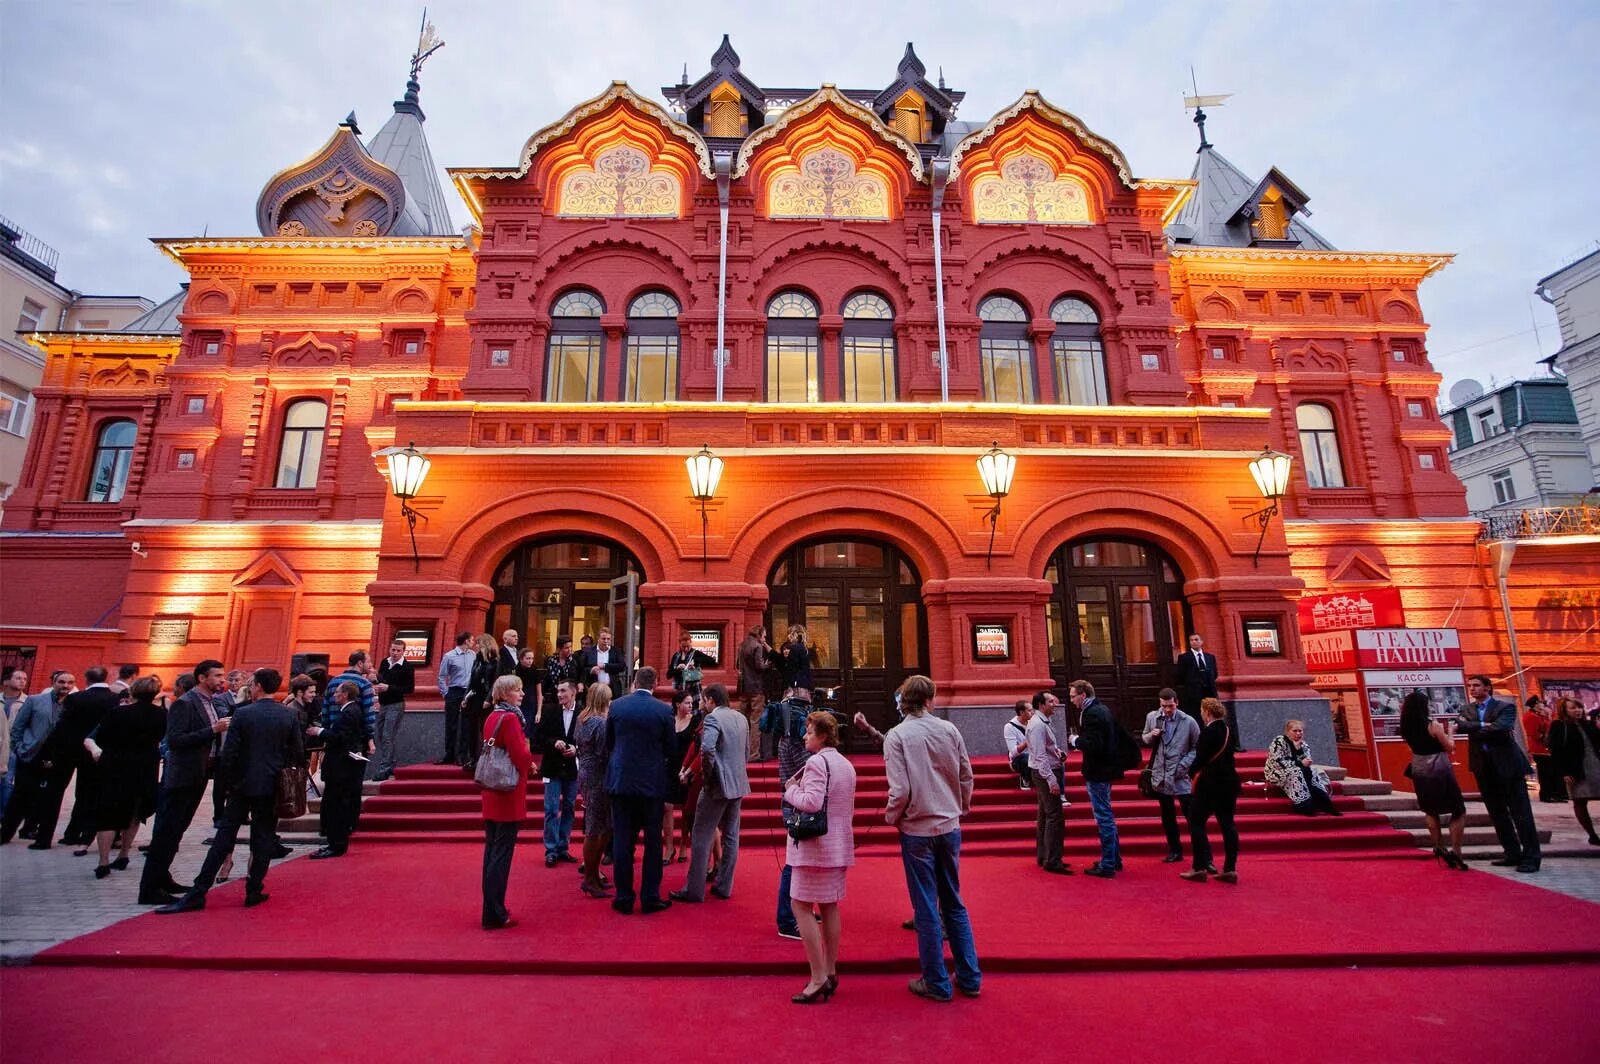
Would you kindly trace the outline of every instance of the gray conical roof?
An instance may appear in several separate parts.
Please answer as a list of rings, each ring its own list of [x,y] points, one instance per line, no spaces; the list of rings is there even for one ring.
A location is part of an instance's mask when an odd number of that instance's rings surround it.
[[[1259,185],[1207,143],[1199,152],[1191,178],[1199,185],[1166,231],[1174,240],[1198,246],[1249,247],[1252,242],[1249,220],[1237,214],[1239,205]],[[1288,224],[1289,241],[1298,241],[1300,247],[1307,250],[1334,250],[1333,245],[1295,216]]]
[[[367,152],[377,161],[390,168],[401,178],[406,194],[405,208],[392,233],[403,236],[446,236],[455,234],[445,193],[423,129],[424,116],[418,101],[418,84],[414,79],[408,82],[405,97],[394,104],[394,114],[366,145]]]

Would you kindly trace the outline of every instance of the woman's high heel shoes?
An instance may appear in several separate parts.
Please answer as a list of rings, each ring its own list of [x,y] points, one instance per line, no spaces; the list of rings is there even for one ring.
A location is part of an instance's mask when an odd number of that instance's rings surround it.
[[[791,1001],[796,1004],[809,1005],[824,1003],[833,995],[833,984],[826,980],[814,990],[809,992],[803,991],[792,996]]]

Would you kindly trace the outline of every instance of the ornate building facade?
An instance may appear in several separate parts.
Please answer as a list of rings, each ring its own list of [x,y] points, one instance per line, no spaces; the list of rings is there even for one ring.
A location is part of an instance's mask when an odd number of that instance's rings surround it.
[[[1032,90],[986,121],[957,119],[962,94],[932,82],[910,46],[883,90],[761,88],[725,39],[705,77],[665,88],[662,105],[617,82],[528,139],[510,165],[449,170],[471,220],[456,233],[426,142],[415,78],[384,129],[364,143],[352,116],[317,153],[268,180],[257,205],[261,236],[157,240],[190,274],[167,335],[36,336],[49,361],[26,472],[5,514],[4,642],[35,647],[39,669],[93,655],[171,672],[209,654],[248,667],[415,637],[431,665],[457,630],[520,629],[531,646],[609,624],[658,666],[685,632],[721,654],[721,679],[750,626],[806,623],[817,651],[817,683],[841,688],[840,704],[883,719],[894,684],[911,671],[933,675],[945,710],[988,751],[1013,700],[1084,675],[1127,720],[1142,717],[1191,631],[1204,634],[1248,743],[1300,715],[1332,746],[1330,715],[1308,669],[1295,616],[1302,594],[1399,587],[1409,624],[1457,626],[1475,666],[1507,673],[1496,590],[1446,452],[1418,287],[1449,255],[1340,251],[1305,224],[1307,196],[1275,168],[1253,181],[1205,143],[1188,179],[1138,179],[1116,146]],[[411,443],[431,460],[413,543],[376,452]],[[1291,486],[1258,546],[1262,500],[1246,465],[1267,446],[1294,456]],[[997,515],[973,463],[996,442],[1018,460]],[[705,446],[726,462],[715,498],[695,500],[683,460]],[[1593,549],[1571,557],[1572,579],[1600,582]]]

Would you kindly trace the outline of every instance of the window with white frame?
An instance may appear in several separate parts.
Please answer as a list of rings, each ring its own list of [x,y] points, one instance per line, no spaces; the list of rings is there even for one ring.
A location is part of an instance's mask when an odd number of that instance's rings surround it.
[[[104,423],[97,434],[86,501],[97,503],[115,503],[121,501],[126,490],[137,433],[133,420],[119,419]]]
[[[281,447],[275,486],[279,488],[315,488],[319,474],[328,410],[327,403],[319,399],[302,399],[290,403],[285,412]]]
[[[658,402],[675,400],[677,396],[679,339],[678,317],[681,311],[678,301],[665,291],[648,291],[635,298],[629,305],[627,317],[624,402]]]
[[[1028,314],[1020,302],[1005,296],[992,296],[979,303],[978,314],[980,321],[980,360],[985,401],[1015,403],[1032,403],[1034,396],[1034,388],[1030,342],[1028,336]]]
[[[1333,412],[1329,407],[1319,403],[1302,403],[1297,407],[1296,416],[1298,433],[1308,485],[1312,488],[1342,488],[1346,486],[1340,453],[1336,424]]]
[[[571,403],[597,401],[600,396],[601,367],[604,339],[600,322],[604,309],[599,296],[581,288],[562,295],[552,307],[546,394],[546,401]]]
[[[30,333],[38,331],[45,312],[44,305],[25,297],[23,300],[16,330],[21,333]]]
[[[1056,371],[1057,402],[1076,405],[1104,405],[1108,402],[1105,378],[1104,354],[1100,334],[1100,321],[1097,309],[1084,299],[1074,296],[1066,296],[1055,301],[1050,310],[1051,319],[1056,323],[1050,346]]]
[[[20,385],[8,380],[0,382],[0,430],[19,436],[26,436],[31,423],[32,405],[32,394]]]
[[[816,302],[804,293],[790,290],[778,293],[768,304],[766,333],[767,367],[766,397],[768,402],[789,403],[817,402],[820,386],[818,367],[819,332],[818,328],[819,308]]]
[[[1494,492],[1497,505],[1504,505],[1516,501],[1517,495],[1511,469],[1503,469],[1491,474],[1491,482]]]
[[[1499,434],[1504,430],[1498,413],[1493,407],[1479,410],[1473,414],[1478,427],[1478,439],[1482,441]]]
[[[895,342],[893,334],[893,310],[887,301],[876,293],[862,292],[851,296],[844,304],[842,310],[844,321],[841,340],[843,397],[845,402],[887,402],[895,400]]]

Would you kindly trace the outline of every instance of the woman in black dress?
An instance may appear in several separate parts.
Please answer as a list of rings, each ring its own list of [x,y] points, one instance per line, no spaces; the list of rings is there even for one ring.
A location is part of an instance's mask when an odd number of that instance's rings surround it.
[[[466,694],[461,707],[461,727],[470,735],[481,735],[484,721],[492,705],[491,693],[495,680],[502,676],[503,660],[497,641],[492,635],[484,634],[478,637],[478,653],[474,661]],[[475,772],[479,743],[472,743],[469,764],[465,767],[469,776]]]
[[[162,681],[154,675],[138,678],[129,689],[131,700],[112,709],[85,744],[98,769],[94,819],[99,857],[95,877],[105,879],[112,870],[126,870],[139,827],[155,810],[161,759],[160,745],[166,731],[166,709],[158,703],[163,687]],[[110,856],[114,837],[121,832],[120,854],[114,862]]]
[[[1420,809],[1424,813],[1435,856],[1448,867],[1464,871],[1469,869],[1460,853],[1466,818],[1463,797],[1450,757],[1455,748],[1454,719],[1446,723],[1432,718],[1430,700],[1424,692],[1414,691],[1403,700],[1400,716],[1400,733],[1413,755],[1407,774],[1412,779]],[[1441,833],[1441,817],[1449,817],[1450,850],[1444,850]]]
[[[1192,850],[1192,869],[1179,875],[1186,880],[1201,881],[1214,874],[1221,882],[1237,883],[1238,837],[1234,821],[1240,783],[1234,760],[1233,741],[1223,704],[1216,698],[1205,698],[1201,704],[1203,726],[1191,768],[1192,796],[1188,815]],[[1219,874],[1211,864],[1212,853],[1207,833],[1207,820],[1216,816],[1224,847],[1224,867]]]
[[[703,715],[697,708],[698,696],[688,691],[676,691],[673,698],[675,738],[675,746],[668,765],[669,775],[664,814],[662,842],[663,852],[671,852],[667,863],[676,863],[687,859],[687,846],[674,845],[675,810],[683,807],[687,797],[688,785],[682,774],[687,757],[698,738]]]

